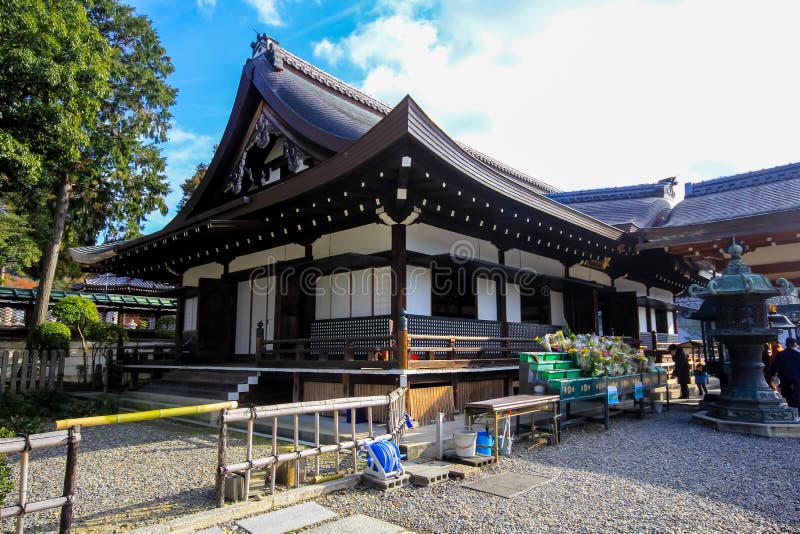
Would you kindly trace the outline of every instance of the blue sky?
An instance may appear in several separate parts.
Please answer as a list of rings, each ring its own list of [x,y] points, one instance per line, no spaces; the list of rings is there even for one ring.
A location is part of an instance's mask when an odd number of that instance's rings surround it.
[[[501,3],[447,0],[431,2],[420,0],[361,2],[282,0],[136,0],[130,4],[151,19],[176,69],[169,82],[179,89],[170,141],[164,146],[173,192],[169,198],[170,212],[165,218],[154,213],[144,229],[148,233],[159,229],[174,216],[178,187],[198,163],[209,161],[225,127],[255,31],[268,33],[288,50],[393,106],[408,93],[452,136],[516,168],[566,190],[634,184],[676,175],[682,183],[800,161],[800,136],[795,125],[800,123],[800,74],[795,64],[800,38],[794,23],[800,19],[800,3],[793,0],[762,2],[727,0],[681,1],[508,1]]]

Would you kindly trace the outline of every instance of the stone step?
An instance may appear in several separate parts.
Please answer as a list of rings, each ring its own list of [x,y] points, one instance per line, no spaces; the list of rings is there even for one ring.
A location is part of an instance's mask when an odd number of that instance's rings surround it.
[[[306,502],[263,514],[247,519],[237,521],[236,525],[249,534],[282,534],[308,527],[336,518],[338,514],[322,506],[312,502]]]
[[[403,527],[361,514],[356,514],[351,516],[341,518],[311,529],[305,532],[316,534],[400,534],[412,532]]]

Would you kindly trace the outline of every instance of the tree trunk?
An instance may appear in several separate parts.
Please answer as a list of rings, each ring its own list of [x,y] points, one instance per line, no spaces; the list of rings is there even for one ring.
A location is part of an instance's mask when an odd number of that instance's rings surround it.
[[[44,251],[42,274],[38,287],[38,292],[33,311],[30,317],[28,339],[29,344],[34,329],[46,320],[51,291],[56,271],[57,262],[64,231],[69,200],[72,186],[66,173],[58,183],[53,225],[53,241]]]

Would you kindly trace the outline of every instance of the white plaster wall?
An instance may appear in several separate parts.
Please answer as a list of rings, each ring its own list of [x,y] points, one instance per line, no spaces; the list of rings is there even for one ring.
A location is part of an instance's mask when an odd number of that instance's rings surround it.
[[[670,333],[677,333],[677,330],[673,314],[671,311],[667,311],[667,315],[668,331]]]
[[[229,272],[233,272],[261,267],[281,261],[286,261],[303,257],[305,253],[304,247],[296,244],[290,244],[284,246],[272,248],[258,252],[240,256],[231,261],[229,268]]]
[[[647,295],[647,288],[644,284],[637,282],[624,278],[618,278],[614,280],[614,285],[617,290],[623,292],[628,292],[635,291],[637,297]]]
[[[521,296],[519,286],[514,284],[506,283],[506,314],[508,322],[521,322]]]
[[[655,308],[650,310],[651,318],[651,326],[652,324],[651,330],[656,330],[657,328],[656,316],[656,312]]]
[[[431,255],[451,254],[498,263],[498,249],[489,242],[425,224],[414,224],[407,227],[407,249],[413,251]]]
[[[252,281],[241,281],[237,286],[237,306],[235,338],[235,354],[254,354],[256,345],[256,330],[259,322],[263,322],[265,326],[265,333],[266,339],[274,339],[275,276],[257,278]]]
[[[186,269],[188,270],[184,272],[182,284],[185,287],[198,287],[200,278],[220,279],[223,272],[223,268],[222,264],[216,263],[210,263]]]
[[[515,249],[505,252],[505,265],[517,268],[526,268],[542,275],[564,277],[564,266],[557,260]]]
[[[315,319],[320,320],[331,319],[331,276],[322,276],[317,278],[316,283],[315,314]]]
[[[497,320],[497,300],[495,282],[486,278],[477,278],[476,282],[477,294],[478,319],[487,320]]]
[[[251,290],[249,281],[243,281],[238,283],[237,287],[236,310],[235,341],[234,348],[235,354],[250,354],[250,334],[249,330],[251,322]]]
[[[350,282],[351,272],[336,273],[331,275],[331,294],[330,298],[331,304],[331,318],[333,319],[350,317],[351,301],[351,286]]]
[[[373,293],[373,281],[374,283],[373,269],[366,269],[352,272],[351,282],[351,286],[352,301],[350,313],[350,317],[366,317],[372,315],[373,301],[372,297]]]
[[[197,312],[197,306],[198,300],[197,296],[192,298],[186,299],[184,304],[185,308],[184,315],[184,321],[183,330],[187,331],[191,331],[196,330]]]
[[[639,327],[641,333],[647,331],[647,307],[638,307]]]
[[[367,254],[385,251],[391,249],[391,227],[381,224],[371,224],[322,236],[312,244],[313,259],[323,258],[349,252]]]
[[[563,293],[555,291],[551,291],[550,294],[551,324],[556,325],[563,325],[564,321],[564,300]]]
[[[424,267],[412,266],[408,266],[406,276],[406,298],[407,312],[411,314],[424,315],[431,316],[431,270]]]
[[[577,279],[593,282],[608,286],[611,286],[611,278],[605,273],[580,265],[577,265],[570,267],[569,272],[570,276]]]
[[[391,268],[387,266],[373,269],[374,279],[374,284],[373,303],[375,315],[387,315],[391,314]]]

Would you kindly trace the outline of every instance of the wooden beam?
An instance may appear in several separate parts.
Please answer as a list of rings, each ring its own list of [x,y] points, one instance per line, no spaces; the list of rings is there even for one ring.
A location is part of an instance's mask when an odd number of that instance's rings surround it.
[[[407,259],[406,242],[406,226],[399,224],[391,226],[392,251],[391,265],[392,301],[392,317],[394,322],[395,328],[397,328],[402,310],[406,309],[407,302],[406,287]]]

